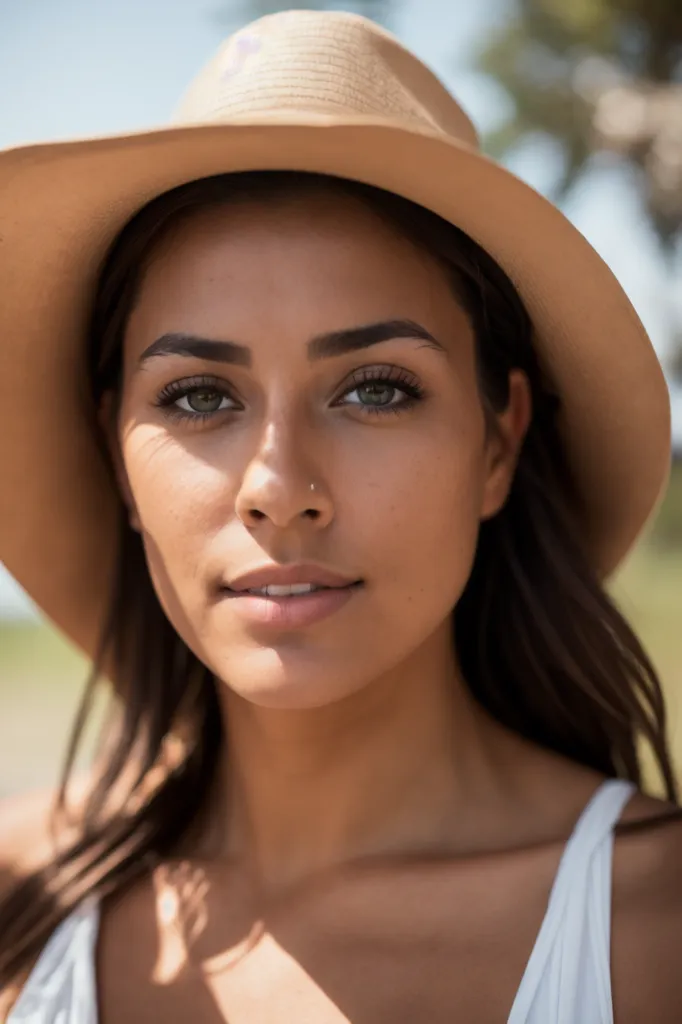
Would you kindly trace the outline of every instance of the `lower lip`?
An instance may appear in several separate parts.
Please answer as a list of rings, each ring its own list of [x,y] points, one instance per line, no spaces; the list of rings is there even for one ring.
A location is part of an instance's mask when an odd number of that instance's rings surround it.
[[[277,628],[300,628],[314,624],[324,619],[344,606],[361,587],[363,583],[356,583],[346,587],[324,589],[301,595],[280,597],[223,591],[237,613],[249,623]]]

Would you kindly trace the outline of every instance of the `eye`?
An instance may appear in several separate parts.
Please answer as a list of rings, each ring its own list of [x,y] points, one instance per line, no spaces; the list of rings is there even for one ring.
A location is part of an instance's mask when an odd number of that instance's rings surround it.
[[[207,388],[205,389],[195,389],[187,392],[175,401],[177,408],[190,413],[197,413],[203,415],[213,413],[219,411],[223,403],[231,401],[226,397],[212,389]]]
[[[362,409],[363,413],[375,414],[401,412],[413,406],[423,398],[424,390],[413,375],[402,369],[385,367],[369,367],[358,370],[353,375],[354,386],[344,391],[340,398],[346,398],[354,395],[358,398],[345,403]]]
[[[172,382],[161,391],[156,400],[156,405],[163,408],[166,415],[172,418],[182,418],[199,421],[208,419],[216,414],[238,406],[222,383],[213,378],[191,378],[185,380]]]

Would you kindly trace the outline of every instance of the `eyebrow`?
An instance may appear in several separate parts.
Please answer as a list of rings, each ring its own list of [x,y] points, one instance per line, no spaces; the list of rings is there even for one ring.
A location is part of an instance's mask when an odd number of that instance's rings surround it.
[[[447,349],[423,326],[408,319],[396,319],[354,327],[315,336],[307,344],[307,354],[310,361],[334,357],[373,346],[387,340],[399,338],[408,338],[425,341],[428,347],[447,354]],[[160,356],[177,355],[247,367],[252,366],[252,352],[248,347],[232,341],[205,338],[185,333],[166,333],[144,350],[138,360],[138,368],[152,358]]]

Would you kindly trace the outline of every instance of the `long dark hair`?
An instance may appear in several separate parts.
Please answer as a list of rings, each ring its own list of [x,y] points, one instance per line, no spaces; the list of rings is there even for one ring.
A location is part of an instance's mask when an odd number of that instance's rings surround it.
[[[510,369],[521,368],[529,377],[534,410],[508,500],[497,515],[482,524],[473,571],[451,619],[464,677],[475,699],[499,721],[530,740],[607,776],[627,778],[641,786],[638,741],[650,743],[669,800],[678,800],[666,735],[666,713],[659,679],[639,641],[603,587],[588,556],[583,512],[559,432],[560,400],[542,370],[532,343],[532,326],[520,297],[501,267],[468,236],[438,216],[402,198],[367,185],[318,175],[272,171],[222,175],[186,184],[156,198],[136,214],[117,237],[103,265],[93,302],[87,357],[93,402],[98,408],[106,393],[120,394],[123,334],[143,268],[166,229],[206,206],[334,188],[365,203],[448,269],[455,292],[470,316],[475,332],[480,392],[489,415],[507,406]],[[69,779],[105,660],[116,667],[116,728],[109,724],[97,779],[79,819],[78,838],[56,853],[49,866],[18,882],[0,906],[0,984],[18,976],[54,928],[86,894],[108,895],[120,889],[169,854],[197,823],[207,806],[225,741],[216,684],[210,672],[183,643],[162,610],[150,580],[140,536],[130,528],[121,502],[119,568],[107,620],[72,737],[54,809],[55,823],[67,815]],[[181,755],[169,759],[168,740],[182,736]]]

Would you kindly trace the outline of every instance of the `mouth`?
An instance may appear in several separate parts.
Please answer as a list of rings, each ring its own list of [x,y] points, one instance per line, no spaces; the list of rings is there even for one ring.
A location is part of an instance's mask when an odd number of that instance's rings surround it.
[[[362,585],[362,579],[340,586],[330,586],[319,584],[310,584],[304,583],[283,585],[269,584],[265,586],[238,590],[230,587],[224,587],[228,595],[241,596],[253,596],[282,599],[287,598],[297,598],[320,592],[334,590],[344,590]]]
[[[319,622],[340,609],[365,585],[363,579],[341,586],[329,586],[306,584],[272,585],[242,590],[234,590],[228,587],[221,588],[221,594],[237,614],[249,624],[280,628],[299,628]]]

